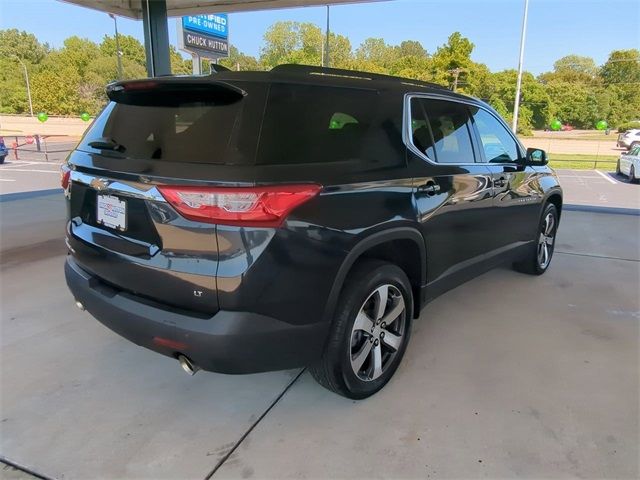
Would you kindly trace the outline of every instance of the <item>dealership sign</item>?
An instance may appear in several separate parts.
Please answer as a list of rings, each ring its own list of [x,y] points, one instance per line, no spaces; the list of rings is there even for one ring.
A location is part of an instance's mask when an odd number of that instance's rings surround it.
[[[182,17],[182,21],[179,25],[178,39],[180,48],[189,52],[207,58],[219,58],[228,56],[228,19],[226,14],[212,14],[210,15],[199,15]]]

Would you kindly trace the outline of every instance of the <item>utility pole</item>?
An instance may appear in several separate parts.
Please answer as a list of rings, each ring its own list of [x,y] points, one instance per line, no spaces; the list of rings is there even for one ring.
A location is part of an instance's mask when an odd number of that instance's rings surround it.
[[[14,54],[10,56],[18,60],[21,65],[23,69],[25,79],[27,95],[30,113],[30,116],[33,117],[33,109],[31,93],[30,89],[30,85],[27,67],[20,57]]]
[[[466,70],[462,68],[458,67],[457,68],[449,70],[448,69],[448,73],[452,74],[454,76],[454,80],[452,88],[452,91],[456,92],[458,85],[458,81],[460,73],[465,72]]]
[[[515,135],[517,129],[518,119],[521,88],[523,69],[524,52],[525,46],[526,32],[529,0],[525,0],[523,20],[521,33],[521,37],[519,59],[518,71],[516,89],[513,114],[512,129]]]
[[[326,35],[324,57],[324,66],[329,68],[330,64],[329,48],[330,26],[330,9],[329,5],[326,5]]]
[[[117,25],[117,19],[115,15],[111,13],[107,14],[114,20],[115,35],[116,51],[117,60],[118,76],[118,80],[122,80],[123,76],[122,63],[122,53],[120,49],[119,40],[119,35]]]

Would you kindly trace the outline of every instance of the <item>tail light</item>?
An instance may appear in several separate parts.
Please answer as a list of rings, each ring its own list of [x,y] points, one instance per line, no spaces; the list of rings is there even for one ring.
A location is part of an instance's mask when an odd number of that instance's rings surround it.
[[[321,188],[319,185],[307,184],[305,185],[290,185],[255,187],[246,188],[220,187],[161,186],[157,188],[165,199],[183,216],[188,219],[201,222],[243,226],[276,227],[280,225],[286,216],[295,208],[317,195]]]
[[[63,190],[67,190],[69,186],[70,177],[71,173],[71,170],[68,165],[64,164],[61,167],[60,171],[61,175],[61,185],[63,189]]]

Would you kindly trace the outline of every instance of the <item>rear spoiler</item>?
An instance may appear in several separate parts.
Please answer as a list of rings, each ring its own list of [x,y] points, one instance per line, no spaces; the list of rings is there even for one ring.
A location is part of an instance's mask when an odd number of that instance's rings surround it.
[[[228,105],[241,100],[248,94],[244,90],[227,82],[217,81],[209,77],[158,77],[146,79],[119,81],[107,85],[106,94],[111,101],[124,104],[144,106],[174,106],[187,103],[197,103],[204,102],[219,105]]]

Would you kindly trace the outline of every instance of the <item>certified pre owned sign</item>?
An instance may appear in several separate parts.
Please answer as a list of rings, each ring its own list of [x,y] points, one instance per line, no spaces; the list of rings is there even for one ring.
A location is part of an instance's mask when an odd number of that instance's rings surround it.
[[[183,30],[184,47],[190,47],[194,49],[206,52],[210,52],[220,54],[224,56],[228,55],[228,42],[223,39],[218,39],[203,35],[187,30]]]

